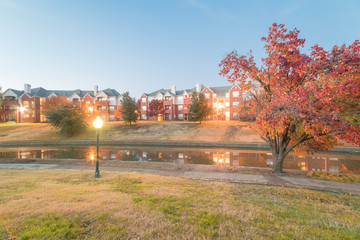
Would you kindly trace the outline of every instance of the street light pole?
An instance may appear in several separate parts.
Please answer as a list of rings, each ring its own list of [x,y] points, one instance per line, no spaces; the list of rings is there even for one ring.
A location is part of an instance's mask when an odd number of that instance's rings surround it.
[[[100,177],[99,166],[99,129],[102,127],[103,123],[103,122],[99,116],[95,119],[94,124],[94,125],[96,129],[96,135],[97,139],[96,146],[96,157],[95,174],[95,178],[99,178]]]
[[[96,132],[97,138],[96,153],[96,163],[95,174],[95,178],[99,178],[100,177],[99,166],[99,130],[97,127]]]

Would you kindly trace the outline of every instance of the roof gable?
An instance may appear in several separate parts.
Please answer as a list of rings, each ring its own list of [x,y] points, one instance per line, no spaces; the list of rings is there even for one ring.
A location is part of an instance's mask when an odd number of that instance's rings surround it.
[[[19,91],[14,89],[7,89],[2,95],[2,97],[10,96],[14,97],[18,97],[22,95],[23,93],[23,91]]]

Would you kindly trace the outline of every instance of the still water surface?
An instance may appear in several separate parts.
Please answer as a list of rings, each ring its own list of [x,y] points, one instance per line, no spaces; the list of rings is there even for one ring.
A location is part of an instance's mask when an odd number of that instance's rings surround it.
[[[267,167],[271,167],[273,163],[272,156],[269,151],[251,150],[242,150],[218,148],[180,148],[158,147],[100,146],[100,161],[106,161],[110,160],[117,161],[136,161],[159,162],[167,162],[185,164],[225,165],[230,166]],[[360,174],[360,155],[356,154],[319,153],[314,155],[304,156],[290,154],[285,160],[284,165],[284,169],[291,169],[336,172],[348,172]],[[68,147],[60,146],[58,147],[35,147],[13,148],[0,148],[0,163],[2,158],[18,158],[22,159],[29,158],[52,159],[86,159],[90,161],[96,158],[96,146],[84,146]]]

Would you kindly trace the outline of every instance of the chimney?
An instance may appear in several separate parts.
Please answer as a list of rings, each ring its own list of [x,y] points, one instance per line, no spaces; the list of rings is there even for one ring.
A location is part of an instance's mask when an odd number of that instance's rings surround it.
[[[24,93],[26,93],[30,94],[31,92],[31,85],[29,84],[24,84]]]
[[[171,93],[176,94],[176,86],[174,85],[172,86],[171,87]]]
[[[202,84],[198,83],[196,85],[196,90],[197,92],[201,92],[201,85]]]
[[[94,85],[94,96],[96,96],[98,92],[98,85]]]

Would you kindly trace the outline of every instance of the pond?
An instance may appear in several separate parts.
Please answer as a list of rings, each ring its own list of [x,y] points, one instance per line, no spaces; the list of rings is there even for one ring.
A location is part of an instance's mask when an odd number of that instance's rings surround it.
[[[244,150],[217,148],[192,148],[158,147],[120,146],[100,146],[99,157],[101,161],[135,161],[158,162],[165,162],[183,164],[197,164],[216,165],[239,166],[270,168],[273,164],[272,155],[270,151],[252,150]],[[313,155],[308,155],[304,156],[291,154],[285,158],[284,169],[294,169],[310,171],[325,171],[337,173],[349,173],[360,174],[360,155],[356,154],[340,154],[327,152]],[[19,159],[33,158],[46,159],[86,159],[90,161],[96,158],[96,146],[60,146],[58,147],[28,147],[6,148],[0,148],[0,164],[2,159],[16,158]]]

